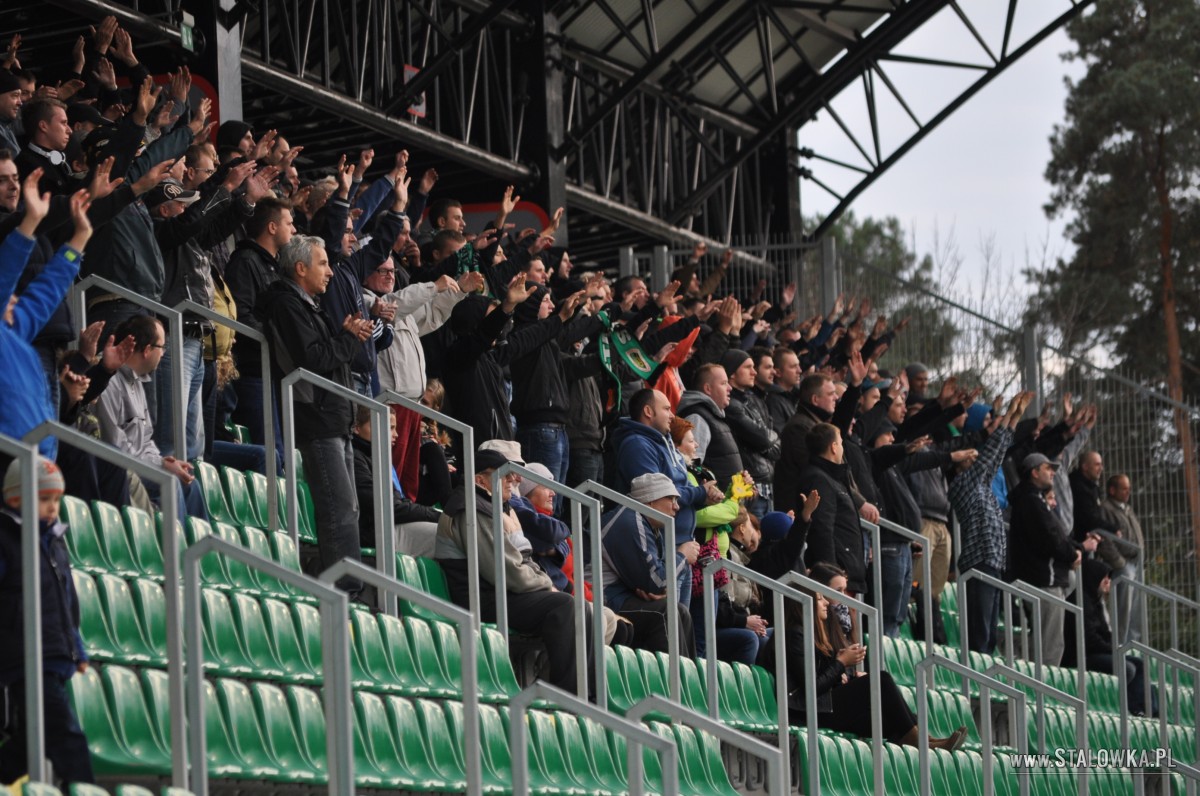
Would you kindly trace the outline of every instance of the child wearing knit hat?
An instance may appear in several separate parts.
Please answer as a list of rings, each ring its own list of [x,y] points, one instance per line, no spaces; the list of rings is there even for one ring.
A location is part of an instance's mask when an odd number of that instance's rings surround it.
[[[46,755],[53,765],[54,773],[66,783],[95,783],[88,743],[67,696],[66,683],[74,674],[86,671],[88,663],[79,631],[79,604],[64,538],[67,528],[57,519],[65,485],[62,473],[54,462],[40,455],[36,462],[36,511],[40,541],[41,613],[43,688],[43,727]],[[22,556],[22,469],[15,459],[8,467],[3,480],[3,504],[0,508],[0,687],[4,696],[0,718],[6,738],[0,745],[0,782],[13,782],[27,773],[25,710],[24,614]]]

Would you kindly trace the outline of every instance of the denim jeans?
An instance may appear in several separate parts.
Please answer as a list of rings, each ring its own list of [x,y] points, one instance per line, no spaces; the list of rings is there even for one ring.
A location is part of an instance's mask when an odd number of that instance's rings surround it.
[[[207,510],[207,506],[199,482],[195,480],[186,486],[178,478],[174,479],[178,509],[177,513],[180,523],[185,523],[188,516],[206,520],[210,519]],[[149,480],[142,481],[147,493],[157,506],[162,507],[160,489],[157,483]]]
[[[756,664],[761,650],[773,638],[773,628],[768,628],[766,635],[761,636],[749,628],[721,628],[716,631],[718,651],[718,658],[723,661],[744,663],[749,666]]]
[[[349,437],[336,437],[310,441],[298,446],[303,458],[308,483],[312,497],[321,567],[323,571],[344,558],[361,562],[358,521],[359,513],[355,488],[353,452]],[[362,590],[362,582],[352,578],[342,578],[336,585],[355,596]]]
[[[528,462],[537,462],[543,464],[550,472],[554,480],[565,484],[569,459],[569,444],[565,427],[557,424],[525,424],[518,429],[515,436],[521,447],[523,458]]]
[[[588,480],[593,480],[599,483],[603,483],[604,473],[604,459],[602,451],[574,446],[570,446],[569,451],[569,463],[565,483],[569,486],[574,487]]]
[[[907,541],[899,542],[881,542],[880,558],[881,570],[882,600],[881,606],[883,633],[894,638],[899,636],[900,626],[907,620],[907,610],[911,594],[913,569],[911,547]]]
[[[265,430],[263,405],[264,397],[263,382],[261,378],[244,375],[232,383],[237,400],[232,417],[235,423],[246,426],[250,434],[251,442],[258,445],[265,445]],[[277,457],[280,467],[287,468],[283,453],[283,439],[278,404],[273,400],[272,416]],[[272,393],[276,400],[278,393]]]
[[[66,692],[66,678],[47,670],[43,674],[43,729],[45,736],[45,754],[53,765],[54,773],[64,781],[64,786],[74,783],[95,783],[88,744]],[[20,680],[4,688],[11,717],[8,729],[11,736],[6,743],[0,745],[0,781],[11,782],[27,773],[25,697],[25,680]]]
[[[186,437],[186,451],[183,457],[175,452],[174,423],[172,369],[175,365],[171,355],[171,343],[167,344],[158,370],[157,387],[157,416],[155,428],[155,441],[162,455],[193,460],[202,455],[204,434],[201,394],[204,376],[203,347],[202,340],[195,338],[183,338],[182,389],[185,397]]]
[[[968,646],[971,651],[992,654],[996,648],[997,638],[997,631],[1003,595],[1002,591],[988,584],[973,579],[967,583],[968,637]],[[972,568],[997,578],[1002,576],[996,569],[985,565],[979,565]]]

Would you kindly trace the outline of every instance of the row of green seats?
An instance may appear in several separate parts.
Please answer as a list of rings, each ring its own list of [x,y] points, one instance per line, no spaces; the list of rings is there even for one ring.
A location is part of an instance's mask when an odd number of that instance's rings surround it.
[[[967,727],[967,734],[963,747],[979,751],[982,745],[979,730],[973,713],[971,700],[960,692],[954,690],[934,688],[926,691],[927,712],[929,735],[933,737],[948,737],[959,727]],[[913,714],[917,715],[916,691],[914,687],[898,686],[903,698]]]
[[[219,468],[207,462],[195,461],[193,466],[203,494],[210,521],[266,528],[269,522],[268,480],[264,474],[253,471],[241,471],[228,467]],[[299,536],[302,541],[315,543],[315,524],[311,494],[301,472],[297,483]],[[286,508],[286,480],[279,476],[277,510],[281,528],[285,526]]]

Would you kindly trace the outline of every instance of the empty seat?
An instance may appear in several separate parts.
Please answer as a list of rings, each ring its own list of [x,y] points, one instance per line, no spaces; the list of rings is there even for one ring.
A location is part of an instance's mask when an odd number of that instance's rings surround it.
[[[159,542],[156,527],[151,515],[140,509],[130,506],[124,506],[121,511],[134,562],[140,576],[159,580],[163,579],[164,565],[162,548]]]
[[[80,614],[80,630],[85,650],[91,659],[103,661],[119,660],[121,653],[112,637],[94,578],[86,572],[73,568],[72,573]]]
[[[235,626],[248,662],[254,669],[256,677],[267,679],[282,679],[288,672],[277,656],[275,648],[268,633],[261,605],[258,599],[252,596],[235,592],[230,594],[230,601]]]
[[[167,661],[166,610],[165,595],[161,583],[143,578],[138,578],[130,582],[131,595],[138,622],[148,649],[156,665],[165,665]]]
[[[64,494],[62,499],[60,516],[70,529],[65,538],[73,568],[89,572],[104,572],[112,570],[99,540],[90,509],[84,501]]]
[[[266,591],[261,587],[254,571],[248,564],[228,556],[222,556],[225,571],[228,577],[230,585],[236,590],[256,594],[262,594]],[[218,522],[212,525],[213,533],[229,544],[239,547],[244,547],[242,536],[234,525]]]
[[[327,773],[324,767],[318,769],[305,755],[292,720],[286,696],[283,689],[273,684],[259,682],[251,685],[250,689],[257,718],[261,727],[267,752],[290,781],[309,782],[320,782],[327,780]]]
[[[107,699],[124,748],[137,763],[127,773],[140,772],[164,774],[171,772],[171,752],[159,736],[138,677],[131,669],[119,666],[105,666],[101,672]]]
[[[310,666],[319,677],[323,669],[323,661],[321,641],[321,618],[319,609],[308,603],[292,603],[291,608],[299,641]]]
[[[234,524],[257,526],[264,525],[251,502],[250,494],[244,475],[241,471],[223,465],[220,469],[221,480],[225,488],[227,504],[232,515]]]
[[[110,574],[98,574],[96,578],[97,591],[107,619],[109,632],[116,651],[115,659],[121,662],[132,664],[160,663],[162,659],[153,652],[140,626],[131,591],[127,582],[120,577]]]
[[[213,589],[205,589],[202,594],[203,637],[205,648],[205,668],[227,675],[240,676],[253,676],[255,670],[242,646],[234,621],[231,605],[225,594]]]
[[[124,521],[117,507],[101,501],[92,501],[93,519],[101,545],[104,549],[106,559],[109,563],[111,572],[124,576],[134,576],[140,573],[134,558],[126,533]]]
[[[258,528],[250,526],[244,526],[239,529],[241,542],[248,550],[272,563],[276,563],[274,550],[266,533]],[[276,578],[260,569],[251,569],[251,574],[262,593],[286,596],[291,592]]]
[[[232,679],[223,678],[216,681],[217,699],[225,725],[229,731],[233,746],[246,765],[246,773],[252,777],[287,781],[289,776],[269,752],[253,706],[253,699],[247,685]]]
[[[311,662],[297,632],[291,609],[285,602],[271,598],[264,598],[261,603],[263,618],[268,638],[274,649],[276,658],[283,671],[282,679],[297,683],[311,683],[320,679],[317,673],[321,664],[318,659],[315,669]]]
[[[94,772],[99,775],[128,773],[137,763],[123,745],[107,702],[99,666],[90,666],[87,671],[73,676],[68,682],[68,691],[76,715],[87,738]]]
[[[202,583],[223,589],[230,589],[230,581],[224,565],[224,557],[214,553],[209,553],[202,558],[199,565]],[[188,546],[192,546],[213,533],[212,525],[207,521],[194,517],[188,517],[186,523],[186,529],[185,533]]]
[[[62,796],[62,792],[52,785],[44,783],[38,783],[26,782],[22,784],[21,793],[24,796]]]
[[[218,471],[214,465],[198,460],[194,465],[195,476],[199,483],[204,497],[208,515],[212,522],[233,522],[234,518],[228,506]]]

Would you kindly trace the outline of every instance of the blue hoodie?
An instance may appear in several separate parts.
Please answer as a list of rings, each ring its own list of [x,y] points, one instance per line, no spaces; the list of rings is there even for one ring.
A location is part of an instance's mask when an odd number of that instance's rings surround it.
[[[43,422],[57,417],[57,408],[52,405],[47,380],[37,353],[31,344],[61,303],[79,270],[81,254],[65,244],[23,292],[14,310],[14,324],[0,323],[0,395],[4,395],[5,406],[0,415],[0,433],[19,439]],[[14,229],[0,245],[0,301],[7,305],[8,297],[13,293],[36,242]],[[39,443],[39,453],[52,460],[56,458],[57,440],[48,436]]]
[[[677,541],[681,543],[693,537],[696,523],[695,512],[706,505],[707,495],[705,488],[689,484],[685,462],[668,437],[651,427],[628,418],[621,418],[613,436],[616,453],[617,467],[614,489],[628,495],[632,480],[637,476],[653,472],[662,473],[671,478],[679,494],[680,507],[675,519]]]

